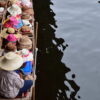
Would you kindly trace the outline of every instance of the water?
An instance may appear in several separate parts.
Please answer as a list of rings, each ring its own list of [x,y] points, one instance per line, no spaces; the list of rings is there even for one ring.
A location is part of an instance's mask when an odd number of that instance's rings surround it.
[[[77,97],[81,97],[81,100],[99,100],[100,98],[100,94],[99,96],[100,91],[99,87],[100,81],[99,76],[100,78],[100,72],[99,67],[100,63],[99,58],[100,60],[100,41],[99,36],[100,15],[100,5],[97,0],[73,0],[75,1],[67,0],[53,0],[51,1],[55,4],[51,6],[50,0],[45,0],[37,1],[39,0],[34,0],[35,12],[36,19],[39,23],[39,27],[38,46],[39,50],[38,55],[37,72],[38,80],[37,78],[36,89],[36,100],[73,100],[80,99]],[[67,48],[66,42],[69,46]],[[53,9],[53,12],[50,10]]]
[[[57,24],[59,28],[57,29],[56,33],[57,37],[61,37],[65,39],[65,40],[69,45],[69,46],[64,53],[64,55],[62,61],[68,66],[70,66],[72,73],[76,73],[77,79],[76,77],[76,81],[80,86],[81,88],[79,92],[82,98],[82,100],[99,100],[100,98],[100,75],[100,69],[99,71],[100,63],[100,5],[97,0],[57,0],[53,0],[54,4],[54,6],[52,6],[53,9],[56,14]],[[68,76],[70,77],[70,73]]]

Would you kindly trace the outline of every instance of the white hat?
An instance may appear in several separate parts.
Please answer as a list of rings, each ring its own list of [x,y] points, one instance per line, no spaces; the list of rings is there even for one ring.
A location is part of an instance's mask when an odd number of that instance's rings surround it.
[[[22,13],[22,11],[20,7],[18,5],[14,4],[6,10],[13,16],[15,16]]]
[[[24,25],[29,26],[31,28],[32,27],[31,23],[27,20],[22,20]]]
[[[0,7],[0,12],[3,12],[4,11],[4,7]]]
[[[32,7],[32,2],[31,4],[30,0],[22,0],[22,4],[28,6],[28,7]]]
[[[22,57],[18,55],[13,52],[10,52],[6,54],[0,58],[0,68],[4,70],[11,71],[15,70],[21,67],[23,63],[23,61]]]
[[[29,50],[27,49],[22,49],[21,51],[22,55],[28,55],[29,54]]]

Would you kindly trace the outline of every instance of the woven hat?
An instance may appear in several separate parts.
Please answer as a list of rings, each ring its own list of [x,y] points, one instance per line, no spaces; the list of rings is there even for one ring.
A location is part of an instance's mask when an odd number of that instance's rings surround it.
[[[13,52],[10,52],[6,54],[0,58],[0,68],[4,70],[11,71],[15,70],[21,67],[23,63],[23,61],[22,57],[18,55]]]
[[[14,34],[10,34],[7,36],[7,40],[10,42],[16,42],[18,40]]]
[[[33,8],[29,8],[29,9],[23,11],[23,13],[27,13],[29,15],[34,15],[34,13]]]
[[[31,4],[30,0],[22,0],[22,5],[26,5],[28,7],[32,7],[32,2]],[[26,4],[26,2],[27,2],[27,3]]]
[[[5,48],[7,51],[13,51],[14,52],[17,48],[15,44],[11,42],[7,43],[7,44]]]
[[[30,15],[26,13],[22,13],[22,14],[21,18],[23,19],[27,19],[26,20],[30,19]]]
[[[9,33],[15,33],[15,29],[13,28],[8,28],[7,31]]]
[[[14,4],[6,10],[13,16],[15,16],[22,13],[22,11],[20,7],[18,5]]]
[[[32,42],[28,36],[25,35],[24,34],[18,42],[19,44],[19,49],[25,49],[23,48],[27,49],[31,49],[32,47]]]
[[[5,0],[0,0],[0,7],[5,7],[7,3],[7,1]]]
[[[15,30],[13,30],[13,28],[4,28],[0,34],[0,37],[7,39],[8,36],[10,33],[12,34],[15,33]],[[22,37],[22,35],[19,33],[14,34],[15,37],[18,39]],[[9,32],[7,33],[7,32]],[[9,33],[9,34],[8,34]]]
[[[17,0],[10,0],[9,1],[11,4],[15,4],[19,1]]]

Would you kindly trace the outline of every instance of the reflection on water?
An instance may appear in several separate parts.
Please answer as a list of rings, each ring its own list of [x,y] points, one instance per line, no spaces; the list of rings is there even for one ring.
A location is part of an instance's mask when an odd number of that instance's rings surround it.
[[[38,55],[37,70],[37,74],[36,91],[36,100],[78,100],[76,99],[81,97],[80,96],[76,96],[80,88],[74,80],[75,76],[75,74],[72,75],[72,78],[74,79],[69,79],[64,75],[67,73],[70,71],[71,71],[71,69],[67,67],[64,63],[61,62],[63,55],[63,51],[69,46],[63,42],[65,42],[63,38],[56,38],[55,33],[57,27],[56,22],[54,18],[55,14],[51,8],[50,9],[50,5],[54,5],[53,4],[50,0],[33,0],[34,2],[34,6],[36,22],[37,21],[39,22],[38,39],[38,49],[39,47]]]

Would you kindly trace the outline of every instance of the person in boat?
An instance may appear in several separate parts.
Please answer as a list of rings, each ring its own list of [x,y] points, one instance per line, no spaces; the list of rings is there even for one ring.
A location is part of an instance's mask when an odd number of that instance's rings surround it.
[[[19,55],[23,58],[24,64],[25,65],[21,68],[20,68],[19,72],[20,70],[24,76],[25,74],[27,78],[27,75],[31,75],[33,71],[33,67],[32,67],[34,64],[33,60],[33,56],[32,52],[31,52],[27,49],[23,49],[19,51]],[[17,72],[18,72],[18,71],[17,70]]]
[[[17,54],[13,53],[15,52],[10,52],[6,54],[0,58],[0,96],[7,98],[14,98],[19,95],[20,95],[24,92],[27,92],[28,88],[29,90],[33,84],[33,80],[24,80],[14,71],[19,68],[23,65],[23,58]]]

